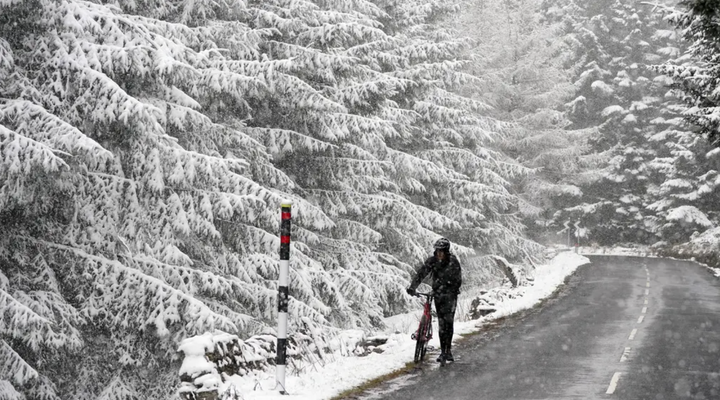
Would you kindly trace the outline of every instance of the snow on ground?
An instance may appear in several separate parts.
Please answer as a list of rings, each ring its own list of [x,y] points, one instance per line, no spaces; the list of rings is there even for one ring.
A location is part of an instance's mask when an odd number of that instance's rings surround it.
[[[653,250],[646,246],[628,247],[617,246],[613,247],[579,247],[578,252],[584,255],[617,255],[651,257],[655,256]]]
[[[701,234],[694,236],[688,244],[692,246],[699,247],[706,247],[717,248],[720,244],[720,227],[707,230]]]
[[[423,308],[419,307],[417,312],[392,317],[387,319],[388,332],[378,332],[379,336],[387,337],[387,343],[378,347],[384,351],[361,357],[330,356],[324,361],[320,361],[297,368],[287,366],[286,390],[289,395],[281,395],[276,385],[274,369],[268,372],[259,372],[252,376],[232,377],[221,390],[225,391],[231,385],[242,394],[243,400],[287,400],[288,398],[300,400],[316,400],[329,399],[344,391],[358,386],[370,380],[402,368],[413,359],[415,342],[409,337],[416,327]],[[567,276],[573,273],[579,266],[588,262],[587,258],[572,251],[565,251],[559,253],[546,264],[535,268],[533,286],[524,286],[510,290],[515,291],[514,297],[495,304],[496,312],[476,320],[455,322],[455,340],[459,339],[460,335],[476,331],[483,325],[503,316],[507,316],[522,310],[530,308],[554,292]],[[458,315],[469,308],[469,299],[461,299]],[[429,345],[435,348],[440,347],[437,333]]]
[[[682,253],[699,256],[701,259],[708,260],[702,255],[716,255],[720,250],[720,227],[716,227],[707,230],[700,234],[694,234],[689,242],[676,247],[677,252]],[[699,261],[694,256],[689,259],[708,268],[713,272],[715,276],[720,277],[720,269]]]

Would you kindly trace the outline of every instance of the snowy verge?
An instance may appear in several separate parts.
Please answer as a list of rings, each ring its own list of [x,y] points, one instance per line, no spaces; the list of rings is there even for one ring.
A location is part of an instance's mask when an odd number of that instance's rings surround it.
[[[720,227],[708,229],[701,234],[694,235],[689,242],[678,245],[666,247],[659,251],[659,255],[669,258],[694,261],[709,268],[715,276],[720,277]]]
[[[621,246],[605,247],[588,247],[588,246],[576,248],[576,250],[579,254],[586,255],[607,255],[624,256],[657,257],[657,249],[653,248],[653,247],[637,245],[632,247]]]
[[[345,391],[361,385],[368,381],[403,368],[412,360],[415,343],[409,336],[416,327],[421,311],[421,307],[415,312],[386,318],[387,332],[377,332],[373,336],[383,338],[384,343],[377,346],[365,356],[360,357],[338,351],[312,363],[298,359],[289,369],[285,388],[290,398],[301,400],[314,400],[329,399]],[[460,297],[458,308],[458,321],[455,325],[455,341],[462,335],[474,332],[494,320],[532,307],[550,295],[580,266],[589,262],[588,258],[570,251],[557,253],[547,264],[537,266],[533,274],[533,280],[524,286],[497,288],[487,292],[494,309],[493,313],[474,320],[462,320],[461,315],[467,315],[472,299]],[[225,381],[219,384],[219,392],[226,394],[220,398],[236,398],[245,400],[268,399],[287,399],[288,395],[281,395],[276,385],[274,367],[269,369],[252,371],[244,375],[224,376]],[[348,331],[348,336],[341,333],[340,337],[355,337],[355,343],[359,340],[360,331]],[[440,345],[436,334],[429,346],[436,348]]]

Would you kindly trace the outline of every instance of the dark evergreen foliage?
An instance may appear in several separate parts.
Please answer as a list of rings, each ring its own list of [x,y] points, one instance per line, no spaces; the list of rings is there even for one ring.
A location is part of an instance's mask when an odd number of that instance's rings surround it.
[[[661,9],[666,13],[666,19],[680,30],[683,37],[689,45],[687,56],[680,60],[669,60],[665,63],[656,67],[657,70],[671,77],[674,83],[673,87],[678,90],[683,100],[689,107],[683,114],[685,118],[689,122],[716,147],[720,147],[720,123],[718,107],[720,100],[717,93],[717,89],[720,84],[720,55],[717,44],[720,39],[720,27],[717,22],[720,17],[720,9],[716,2],[707,0],[681,0],[675,9],[665,8]]]

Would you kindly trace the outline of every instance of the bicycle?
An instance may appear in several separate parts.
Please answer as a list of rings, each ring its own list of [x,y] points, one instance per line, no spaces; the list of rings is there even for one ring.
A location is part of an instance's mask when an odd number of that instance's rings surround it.
[[[411,338],[416,341],[414,360],[416,364],[424,360],[427,350],[428,343],[432,338],[432,319],[431,306],[434,295],[434,293],[431,292],[427,293],[415,293],[417,297],[425,296],[426,300],[424,304],[423,316],[421,317],[417,331],[411,335]]]

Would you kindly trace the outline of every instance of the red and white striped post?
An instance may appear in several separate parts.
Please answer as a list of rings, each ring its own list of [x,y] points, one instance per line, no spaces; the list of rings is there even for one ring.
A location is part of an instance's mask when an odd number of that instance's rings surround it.
[[[289,292],[288,286],[289,276],[290,239],[291,225],[291,209],[292,205],[289,200],[284,200],[281,204],[281,219],[280,232],[281,236],[280,249],[280,262],[278,296],[278,325],[277,340],[276,371],[276,380],[282,394],[287,394],[285,387],[285,377],[286,359],[288,312]]]

